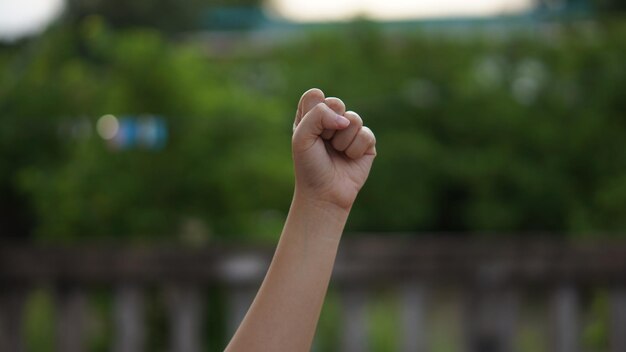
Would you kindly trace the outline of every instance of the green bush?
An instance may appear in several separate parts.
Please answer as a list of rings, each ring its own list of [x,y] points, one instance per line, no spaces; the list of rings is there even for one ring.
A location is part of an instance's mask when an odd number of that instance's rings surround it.
[[[168,42],[155,31],[145,29],[112,31],[94,16],[85,20],[79,28],[58,26],[33,42],[0,51],[0,106],[4,120],[0,148],[2,170],[0,181],[23,201],[23,212],[35,212],[37,236],[53,240],[111,236],[141,238],[198,232],[200,240],[212,235],[254,238],[276,238],[293,190],[289,144],[294,107],[302,91],[314,86],[344,100],[350,109],[357,110],[377,134],[379,157],[351,216],[349,231],[456,231],[504,233],[539,231],[570,234],[617,233],[626,229],[626,217],[620,216],[626,204],[626,121],[624,117],[626,80],[624,25],[595,23],[554,26],[552,30],[494,36],[468,33],[461,36],[412,32],[390,32],[366,22],[308,34],[259,51],[245,50],[219,55],[219,48],[196,42]],[[112,151],[97,136],[74,138],[58,130],[84,120],[91,126],[103,114],[136,115],[147,113],[165,116],[170,129],[167,147],[160,151],[130,150]]]

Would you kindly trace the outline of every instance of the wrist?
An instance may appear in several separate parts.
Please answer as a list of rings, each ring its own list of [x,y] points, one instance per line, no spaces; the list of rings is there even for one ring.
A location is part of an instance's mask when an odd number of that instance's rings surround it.
[[[296,186],[292,202],[292,207],[302,208],[306,208],[330,220],[346,221],[349,215],[353,203],[347,204],[339,204],[322,198],[309,195],[304,192],[300,192]]]
[[[317,239],[317,243],[329,244],[334,248],[337,246],[341,238],[349,213],[349,209],[345,209],[327,201],[309,197],[303,195],[295,192],[289,212],[288,218],[285,229],[289,228],[296,231],[284,231],[283,233],[299,234],[297,237],[312,239]]]

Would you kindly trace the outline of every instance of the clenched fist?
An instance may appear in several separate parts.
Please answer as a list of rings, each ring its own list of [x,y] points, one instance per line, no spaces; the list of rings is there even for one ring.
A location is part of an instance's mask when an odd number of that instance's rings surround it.
[[[363,125],[363,121],[357,113],[346,110],[344,103],[338,98],[326,98],[320,89],[311,89],[304,93],[299,102],[295,120],[292,141],[292,148],[296,178],[295,197],[314,202],[330,203],[346,210],[350,209],[357,195],[367,178],[376,154],[375,137],[371,130]]]

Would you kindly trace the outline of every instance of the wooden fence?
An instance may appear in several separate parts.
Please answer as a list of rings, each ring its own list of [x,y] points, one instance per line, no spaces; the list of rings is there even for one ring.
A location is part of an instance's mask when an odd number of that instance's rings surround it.
[[[449,287],[463,294],[462,343],[458,350],[470,352],[508,352],[520,350],[514,344],[520,313],[525,307],[523,292],[542,292],[548,303],[544,313],[550,329],[544,350],[558,352],[582,352],[581,337],[582,322],[581,303],[582,293],[589,288],[608,291],[607,344],[609,352],[626,352],[626,242],[563,242],[534,239],[502,242],[455,239],[414,239],[398,236],[357,236],[343,240],[331,284],[340,297],[343,316],[339,351],[369,351],[367,303],[372,299],[371,291],[381,287],[395,287],[400,311],[397,327],[400,338],[398,344],[400,351],[431,351],[429,313],[437,288]],[[175,352],[193,352],[205,350],[203,331],[206,291],[220,287],[228,292],[229,332],[234,330],[245,312],[269,264],[273,248],[215,245],[201,249],[156,247],[119,248],[110,246],[56,247],[5,245],[0,247],[0,351],[24,351],[24,308],[29,292],[41,286],[54,287],[56,350],[66,352],[84,351],[88,288],[96,286],[110,287],[113,292],[113,351],[140,352],[146,350],[145,287],[158,287],[162,290],[169,324],[169,350]]]

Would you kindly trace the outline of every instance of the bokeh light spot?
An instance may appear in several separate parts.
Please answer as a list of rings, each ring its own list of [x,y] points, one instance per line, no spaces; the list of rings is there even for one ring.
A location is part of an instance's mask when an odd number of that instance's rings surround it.
[[[97,131],[101,138],[105,140],[109,140],[114,139],[117,134],[119,130],[119,122],[117,118],[113,115],[108,114],[103,116],[98,119],[96,127]]]

